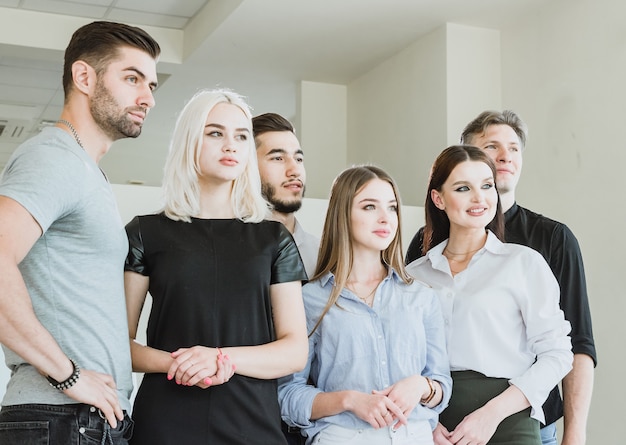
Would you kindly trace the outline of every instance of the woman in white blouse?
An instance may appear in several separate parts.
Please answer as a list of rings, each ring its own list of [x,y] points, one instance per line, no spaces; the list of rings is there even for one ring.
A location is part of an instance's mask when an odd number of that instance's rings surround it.
[[[448,407],[441,415],[434,436],[436,445],[473,444],[540,445],[539,422],[544,420],[542,405],[549,392],[571,369],[572,358],[569,325],[559,307],[559,287],[551,271],[542,256],[526,246],[503,243],[503,217],[495,184],[496,170],[491,160],[480,148],[458,145],[449,147],[441,153],[433,165],[425,206],[426,224],[424,232],[424,247],[428,254],[408,265],[407,271],[416,278],[430,284],[439,294],[446,326],[446,338],[453,380],[453,393]]]

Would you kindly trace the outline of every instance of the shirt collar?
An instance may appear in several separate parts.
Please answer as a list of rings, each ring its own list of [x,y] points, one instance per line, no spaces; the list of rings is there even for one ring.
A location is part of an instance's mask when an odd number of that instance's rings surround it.
[[[330,282],[333,286],[335,282],[335,277],[332,272],[328,272],[319,278],[320,286],[324,287]],[[393,281],[400,282],[402,281],[401,277],[398,274],[393,268],[389,268],[388,275],[382,280],[384,281],[388,279],[392,279]]]
[[[487,239],[483,248],[478,251],[475,255],[480,255],[484,251],[488,251],[495,254],[499,254],[503,252],[503,242],[498,239],[494,233],[487,229]],[[428,251],[426,255],[433,265],[441,267],[443,262],[447,262],[447,260],[443,254],[443,251],[447,245],[449,239],[447,239],[440,243]],[[515,207],[516,211],[517,207]]]

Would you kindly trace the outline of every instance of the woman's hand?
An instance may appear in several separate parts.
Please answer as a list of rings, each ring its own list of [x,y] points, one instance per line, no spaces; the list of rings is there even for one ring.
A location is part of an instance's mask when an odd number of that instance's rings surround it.
[[[382,395],[387,397],[396,405],[400,408],[405,418],[408,418],[410,414],[420,401],[424,393],[429,391],[429,387],[424,377],[418,375],[414,375],[401,380],[380,391],[374,389],[373,394]]]
[[[369,423],[375,429],[398,424],[405,425],[407,420],[401,409],[387,396],[378,394],[367,394],[359,392],[354,392],[352,401],[349,410],[361,419]]]
[[[209,348],[202,346],[195,346],[190,348],[181,348],[171,353],[171,356],[173,360],[167,374],[169,380],[175,379],[176,383],[185,386],[197,386],[204,389],[209,387],[225,383],[233,376],[236,368],[235,364],[230,361],[229,357],[222,354],[219,348]]]
[[[453,444],[462,445],[470,444],[475,445],[484,445],[489,441],[495,432],[501,420],[498,416],[494,416],[487,410],[480,408],[465,417],[450,434],[449,439]]]
[[[450,440],[450,433],[445,426],[440,423],[438,423],[436,427],[433,431],[433,440],[435,445],[455,445]]]

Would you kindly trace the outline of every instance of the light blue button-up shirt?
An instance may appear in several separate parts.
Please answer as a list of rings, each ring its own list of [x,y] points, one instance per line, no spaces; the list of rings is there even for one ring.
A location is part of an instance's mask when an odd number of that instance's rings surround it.
[[[391,271],[378,287],[371,308],[348,289],[342,289],[338,302],[341,307],[333,306],[325,316],[322,322],[309,339],[309,354],[306,367],[300,372],[279,380],[279,398],[282,416],[286,423],[302,428],[308,436],[312,437],[329,425],[333,424],[348,428],[372,428],[369,424],[348,411],[313,421],[310,420],[314,397],[321,392],[353,390],[371,394],[372,390],[381,390],[411,375],[424,375],[440,382],[443,389],[443,401],[433,409],[418,404],[409,416],[409,420],[428,420],[434,429],[440,412],[446,407],[451,394],[451,380],[445,344],[445,332],[439,300],[434,291],[422,283],[405,284],[395,272]],[[327,302],[334,283],[334,275],[330,273],[304,286],[303,295],[309,332],[314,328]]]

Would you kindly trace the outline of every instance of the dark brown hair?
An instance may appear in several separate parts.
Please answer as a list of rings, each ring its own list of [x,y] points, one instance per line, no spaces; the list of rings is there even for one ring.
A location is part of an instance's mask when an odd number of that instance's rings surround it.
[[[120,47],[129,47],[138,49],[145,52],[156,60],[160,54],[160,48],[158,44],[147,32],[140,28],[119,23],[104,21],[95,21],[82,27],[75,31],[65,51],[63,75],[63,86],[66,100],[72,88],[72,66],[75,61],[82,60],[88,64],[99,74],[105,70],[109,63],[118,56]]]
[[[276,113],[266,113],[254,117],[252,120],[254,137],[258,147],[259,145],[256,139],[259,136],[267,132],[272,132],[276,131],[278,132],[287,131],[295,134],[294,128],[290,121]]]
[[[496,168],[490,157],[480,148],[468,145],[455,145],[447,148],[438,156],[432,168],[425,204],[425,216],[426,224],[424,230],[422,250],[424,255],[431,248],[447,239],[450,233],[450,222],[446,213],[435,205],[432,199],[432,190],[441,191],[442,187],[456,166],[467,161],[483,162],[488,165],[492,172],[495,181],[496,175]],[[502,212],[500,198],[498,194],[496,214],[486,228],[492,231],[499,239],[504,241],[504,217]]]

